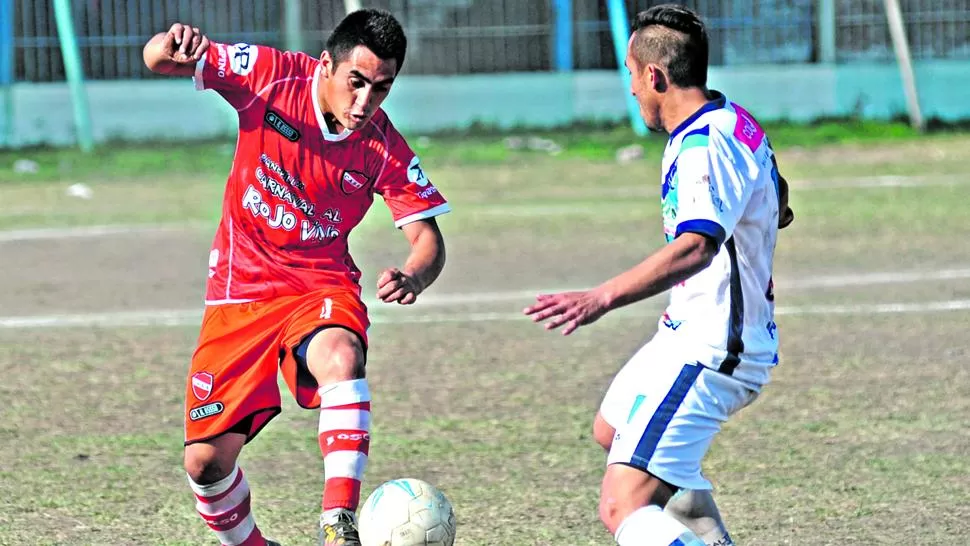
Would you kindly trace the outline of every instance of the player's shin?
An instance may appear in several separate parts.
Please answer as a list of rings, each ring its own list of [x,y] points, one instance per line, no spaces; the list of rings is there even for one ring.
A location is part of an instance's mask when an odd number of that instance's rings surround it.
[[[251,496],[248,483],[241,469],[237,465],[228,476],[214,483],[206,485],[197,484],[190,478],[189,483],[197,499],[196,506],[198,512],[224,546],[264,546],[266,543],[255,523],[250,507]]]
[[[686,527],[670,515],[665,513],[659,506],[651,505],[638,509],[625,518],[616,531],[615,540],[619,546],[704,546],[704,542],[695,535]]]
[[[665,511],[677,519],[685,525],[709,546],[735,546],[729,535],[710,490],[681,490],[666,504]]]
[[[325,484],[322,505],[323,510],[344,509],[355,511],[359,503],[361,481],[367,461],[370,437],[370,395],[366,379],[355,379],[326,385],[320,388],[321,409],[318,440],[324,460]]]

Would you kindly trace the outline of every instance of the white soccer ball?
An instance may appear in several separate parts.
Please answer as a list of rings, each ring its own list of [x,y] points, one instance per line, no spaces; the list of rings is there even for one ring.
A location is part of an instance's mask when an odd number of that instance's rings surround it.
[[[372,492],[361,508],[359,520],[359,529],[362,546],[453,546],[456,534],[456,519],[452,505],[442,492],[425,481],[407,478],[385,482]]]

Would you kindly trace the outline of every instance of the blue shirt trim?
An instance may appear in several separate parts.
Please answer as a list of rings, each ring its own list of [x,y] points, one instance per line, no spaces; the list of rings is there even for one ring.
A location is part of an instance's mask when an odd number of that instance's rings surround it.
[[[709,112],[726,107],[726,97],[718,91],[711,90],[711,94],[715,97],[706,103],[698,110],[691,115],[670,133],[669,140],[671,141],[675,138],[702,115]]]
[[[677,226],[675,237],[679,237],[682,233],[698,233],[713,238],[719,248],[724,242],[726,238],[726,232],[724,228],[716,222],[704,219],[695,219],[682,222]]]

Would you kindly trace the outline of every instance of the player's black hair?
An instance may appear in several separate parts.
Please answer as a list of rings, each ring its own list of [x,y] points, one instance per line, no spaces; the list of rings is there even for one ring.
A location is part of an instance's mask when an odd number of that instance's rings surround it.
[[[372,9],[363,9],[348,14],[337,26],[327,40],[325,47],[334,60],[334,67],[347,59],[354,48],[362,45],[371,50],[377,57],[387,60],[392,59],[396,60],[396,70],[400,73],[405,57],[407,42],[404,32],[400,24],[392,14],[384,10]]]
[[[706,87],[709,52],[709,43],[705,26],[696,13],[684,6],[672,4],[664,4],[652,7],[638,14],[632,28],[634,37],[633,48],[634,57],[641,67],[648,63],[656,63],[664,67],[673,85],[680,87]]]

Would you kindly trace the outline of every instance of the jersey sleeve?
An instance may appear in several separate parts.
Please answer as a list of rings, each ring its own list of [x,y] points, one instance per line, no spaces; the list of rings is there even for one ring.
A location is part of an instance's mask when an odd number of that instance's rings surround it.
[[[381,196],[390,210],[396,227],[400,228],[410,223],[444,214],[451,211],[449,203],[432,183],[423,170],[418,157],[399,133],[388,123],[387,132],[387,149],[388,157],[384,169],[376,183],[375,190]]]
[[[292,64],[292,55],[266,46],[242,43],[230,44],[212,43],[202,58],[197,62],[194,77],[197,90],[211,89],[217,92],[238,111],[251,104],[261,89],[289,72]]]
[[[679,206],[675,238],[684,233],[698,233],[712,238],[719,246],[731,236],[750,199],[756,177],[749,177],[747,171],[750,166],[741,161],[735,161],[725,140],[719,133],[710,134],[710,127],[703,127],[684,136],[677,160],[679,181]]]

